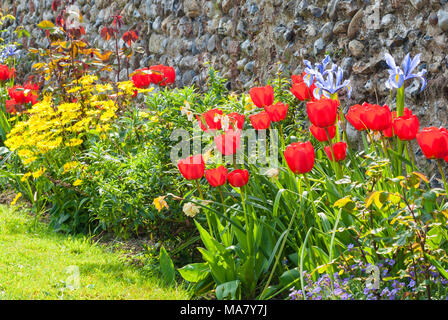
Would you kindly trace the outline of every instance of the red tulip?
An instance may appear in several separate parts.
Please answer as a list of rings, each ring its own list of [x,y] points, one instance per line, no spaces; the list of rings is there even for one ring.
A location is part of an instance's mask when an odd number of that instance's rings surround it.
[[[326,129],[328,132],[330,139],[332,139],[334,138],[336,133],[336,129],[335,125],[325,128],[320,128],[313,125],[310,126],[310,131],[315,138],[319,141],[321,142],[328,141],[328,137]]]
[[[444,159],[448,164],[448,154]]]
[[[289,167],[293,173],[298,174],[306,173],[312,170],[313,166],[314,166],[315,156],[313,145],[309,142],[301,143],[299,142],[293,143],[286,147],[284,154],[285,159]]]
[[[448,130],[444,128],[428,127],[423,129],[416,135],[417,141],[424,155],[429,159],[442,159],[448,156]]]
[[[367,128],[374,131],[382,131],[387,129],[391,126],[392,122],[392,115],[388,106],[387,105],[381,106],[373,104],[368,104],[365,110],[360,114],[360,118]]]
[[[268,113],[269,117],[272,122],[276,122],[284,120],[286,118],[288,109],[288,104],[284,104],[280,102],[277,103],[269,106],[265,106],[265,111]]]
[[[295,84],[299,83],[299,84],[304,82],[303,78],[306,74],[306,72],[302,72],[302,74],[300,75],[292,75],[291,78],[293,84]]]
[[[345,116],[346,118],[349,122],[356,130],[361,131],[365,130],[366,128],[365,124],[361,121],[361,114],[365,112],[366,112],[367,107],[368,105],[369,104],[365,103],[362,105],[357,104],[352,106],[351,106],[349,110]]]
[[[247,184],[249,179],[249,172],[245,169],[236,169],[229,173],[228,176],[228,180],[230,184],[234,187],[241,187]]]
[[[402,140],[406,141],[415,139],[417,134],[419,130],[419,121],[416,115],[412,115],[407,117],[406,116],[395,118],[393,122],[393,128],[395,135],[397,135],[400,140]]]
[[[198,155],[192,156],[191,156],[187,158],[179,160],[178,163],[178,168],[181,173],[184,177],[185,179],[190,180],[200,179],[204,175],[205,165],[203,158],[201,154]]]
[[[199,122],[200,126],[203,131],[214,130],[221,130],[222,126],[221,119],[217,119],[217,116],[221,116],[223,113],[223,111],[219,109],[212,109],[200,115],[196,115],[196,117]]]
[[[385,137],[390,138],[396,135],[395,128],[394,130],[393,124],[395,119],[397,118],[396,111],[393,111],[392,114],[392,124],[386,129],[382,131]],[[411,112],[408,108],[404,108],[403,115],[403,117],[409,118],[412,114],[412,110]]]
[[[312,97],[313,93],[312,90],[313,90],[310,86],[310,88],[303,82],[299,83],[294,83],[291,88],[290,90],[291,92],[298,100],[303,101],[308,100]]]
[[[152,71],[152,81],[157,84],[161,86],[167,86],[165,85],[170,84],[174,83],[175,79],[175,71],[173,67],[166,66],[162,65],[155,65],[153,66],[148,67],[150,68],[148,69]]]
[[[250,88],[249,94],[253,103],[258,107],[261,108],[273,104],[274,98],[274,93],[273,89],[269,84],[268,86],[262,87],[255,87],[251,89]]]
[[[320,100],[307,102],[307,113],[310,120],[312,124],[318,127],[323,128],[331,126],[335,124],[337,117],[337,111],[339,103],[338,100],[335,100],[324,98]]]
[[[269,128],[271,120],[270,119],[269,115],[266,111],[262,111],[262,112],[252,115],[249,118],[254,129],[259,130],[265,129]]]
[[[229,129],[223,134],[215,137],[214,140],[218,150],[224,155],[231,155],[236,153],[236,151],[240,148],[241,132],[238,130]]]
[[[17,104],[15,100],[13,99],[9,100],[6,100],[5,103],[5,109],[7,113],[13,114],[17,113],[17,110],[15,108]]]
[[[221,165],[217,168],[213,169],[209,169],[205,171],[205,176],[210,185],[214,187],[217,187],[225,184],[227,179],[227,172],[228,174],[227,168]]]
[[[333,145],[333,150],[334,156],[337,162],[344,160],[346,156],[347,145],[346,142],[340,141],[342,142],[337,142],[337,143]],[[330,160],[331,161],[333,161],[333,156],[329,145],[325,147],[325,152]]]
[[[404,117],[408,117],[412,115],[412,111],[406,107],[405,107],[403,111],[403,115]],[[392,113],[392,117],[395,118],[397,118],[397,114],[396,111],[393,111]]]
[[[386,129],[382,131],[382,132],[385,137],[390,138],[394,136],[395,136],[394,130],[393,129],[393,125],[391,125]]]
[[[245,117],[244,115],[234,112],[231,113],[227,115],[229,117],[231,125],[231,128],[235,129],[239,129],[242,130],[244,125]]]
[[[307,72],[303,72],[302,75],[293,75],[291,76],[292,82],[292,86],[290,90],[293,95],[300,101],[311,100],[315,101],[314,97],[313,92],[316,87],[314,83],[312,83],[310,87],[307,86],[303,79]]]
[[[143,69],[138,69],[136,70],[136,74],[131,77],[131,79],[135,87],[140,88],[148,88],[152,82],[151,74],[149,72],[149,68],[141,68]]]
[[[14,77],[15,71],[15,69],[14,68],[8,69],[10,68],[6,65],[4,65],[0,64],[0,81],[6,81],[13,77]]]
[[[17,104],[22,104],[31,103],[33,106],[37,101],[37,96],[36,91],[38,90],[38,86],[35,84],[28,83],[23,86],[18,85],[14,85],[13,87],[8,89],[9,97],[10,95],[11,99],[15,100]]]

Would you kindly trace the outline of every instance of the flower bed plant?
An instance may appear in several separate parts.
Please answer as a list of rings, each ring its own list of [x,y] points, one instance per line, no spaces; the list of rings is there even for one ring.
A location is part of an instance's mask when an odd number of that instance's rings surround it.
[[[327,56],[319,63],[304,62],[304,74],[291,76],[291,82],[280,74],[268,84],[250,89],[248,93],[229,93],[222,78],[211,68],[206,88],[176,88],[174,67],[157,64],[132,71],[125,65],[127,79],[123,80],[121,63],[131,56],[138,34],[132,30],[125,31],[118,14],[101,33],[105,41],[112,40],[112,50],[104,52],[90,46],[83,38],[85,31],[80,25],[67,25],[61,13],[56,22],[44,21],[37,26],[48,36],[49,48],[29,48],[30,57],[38,59],[33,67],[36,77],[20,83],[15,77],[14,54],[7,53],[0,67],[0,137],[0,179],[30,201],[35,213],[48,212],[53,229],[72,233],[109,231],[123,237],[139,235],[160,239],[174,247],[169,254],[182,256],[178,272],[188,285],[193,297],[211,294],[218,299],[445,299],[448,276],[447,244],[448,192],[444,166],[448,159],[448,129],[420,126],[418,118],[405,102],[404,88],[408,79],[421,79],[421,91],[426,87],[425,69],[419,69],[419,57],[407,55],[399,67],[390,55],[385,56],[390,75],[387,84],[395,98],[394,106],[369,103],[355,104],[350,101],[350,93],[356,89],[344,77],[342,69]],[[426,158],[437,162],[440,176],[438,187],[417,167],[414,150],[418,146]],[[160,251],[160,270],[169,283],[175,280],[175,270],[167,252],[163,247]],[[359,131],[362,147],[359,151],[347,138],[347,125]],[[198,240],[203,243],[194,257]],[[126,45],[118,47],[120,37]]]

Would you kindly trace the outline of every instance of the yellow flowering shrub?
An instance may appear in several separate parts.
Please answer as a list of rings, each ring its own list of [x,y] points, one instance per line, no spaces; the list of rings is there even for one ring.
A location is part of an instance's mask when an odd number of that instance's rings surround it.
[[[28,111],[29,117],[15,125],[7,137],[5,144],[11,151],[16,151],[25,166],[34,162],[40,157],[57,148],[72,148],[82,145],[88,134],[95,134],[100,136],[109,130],[111,123],[116,117],[121,105],[125,104],[137,92],[146,92],[151,90],[136,88],[131,81],[118,82],[115,89],[110,83],[102,84],[97,82],[99,77],[88,74],[72,82],[65,90],[71,95],[71,102],[58,102],[61,97],[54,97],[50,94],[46,94],[41,101],[32,106]],[[70,170],[64,166],[64,173]]]

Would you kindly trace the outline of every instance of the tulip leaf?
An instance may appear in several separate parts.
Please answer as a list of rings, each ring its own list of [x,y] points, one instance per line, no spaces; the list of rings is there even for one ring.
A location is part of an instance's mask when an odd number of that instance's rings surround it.
[[[215,291],[217,299],[221,300],[225,299],[236,300],[237,298],[238,290],[240,285],[240,281],[238,280],[235,280],[227,282],[221,284],[217,286]]]
[[[162,277],[164,281],[167,285],[172,285],[175,281],[175,272],[174,265],[171,259],[163,246],[162,245],[160,252],[160,270],[162,274]]]
[[[185,266],[181,268],[177,269],[181,275],[186,281],[194,283],[205,279],[208,275],[210,271],[209,267],[207,263],[193,263]]]

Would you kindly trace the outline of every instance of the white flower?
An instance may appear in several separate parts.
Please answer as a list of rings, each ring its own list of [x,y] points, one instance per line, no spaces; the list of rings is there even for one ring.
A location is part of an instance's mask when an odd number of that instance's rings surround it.
[[[199,207],[192,203],[188,202],[189,203],[185,203],[183,207],[183,211],[185,214],[186,215],[190,217],[194,217],[199,213],[200,209]]]
[[[194,117],[193,118],[193,113],[190,109],[190,105],[188,101],[184,101],[184,105],[180,107],[181,113],[182,115],[186,115],[188,120],[191,121],[193,121]]]
[[[279,169],[277,168],[272,168],[268,169],[265,173],[265,175],[269,178],[277,178],[279,174]]]

